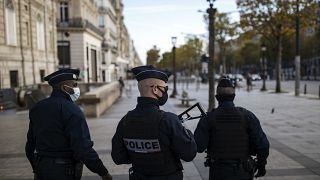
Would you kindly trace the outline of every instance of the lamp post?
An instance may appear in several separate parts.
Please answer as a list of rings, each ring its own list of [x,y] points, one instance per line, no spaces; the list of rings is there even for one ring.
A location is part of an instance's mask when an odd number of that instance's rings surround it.
[[[263,82],[262,86],[261,91],[265,91],[267,90],[266,87],[266,79],[267,75],[266,70],[267,72],[266,61],[266,54],[265,56],[266,50],[266,46],[263,42],[261,46],[262,58],[262,76]]]
[[[176,47],[177,37],[171,37],[172,44],[173,46],[172,50],[173,66],[173,84],[174,82],[173,86],[174,85],[172,93],[170,96],[172,98],[176,98],[174,97],[178,94],[176,88],[177,90],[176,85],[176,61],[175,63],[176,59],[175,55]]]
[[[209,18],[209,28],[208,26],[209,34],[209,53],[208,70],[209,90],[209,94],[208,105],[209,103],[208,111],[211,111],[215,106],[215,90],[214,71],[214,61],[215,47],[214,42],[215,44],[215,29],[214,24],[215,18],[216,8],[213,8],[213,4],[215,0],[207,0],[208,3],[209,1],[209,7],[207,10],[207,11]]]
[[[299,96],[300,94],[300,44],[299,40],[300,36],[300,26],[299,9],[299,0],[297,0],[296,3],[297,3],[296,8],[296,48],[295,65],[295,96]]]

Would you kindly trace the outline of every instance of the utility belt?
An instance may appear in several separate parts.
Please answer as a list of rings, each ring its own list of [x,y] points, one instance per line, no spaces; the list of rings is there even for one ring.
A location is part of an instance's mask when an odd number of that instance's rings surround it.
[[[256,167],[256,159],[250,157],[246,159],[217,159],[207,158],[206,162],[204,163],[206,167],[213,167],[226,165],[227,166],[232,166],[238,168],[243,168],[246,172],[251,173],[252,173],[255,171]]]
[[[41,162],[45,161],[46,163],[50,163],[58,165],[63,165],[65,168],[65,175],[68,176],[72,176],[77,180],[79,179],[80,180],[82,175],[83,169],[83,163],[72,158],[61,158],[55,157],[41,156],[36,153],[35,152],[34,161],[34,172],[36,175],[38,167],[40,163]]]

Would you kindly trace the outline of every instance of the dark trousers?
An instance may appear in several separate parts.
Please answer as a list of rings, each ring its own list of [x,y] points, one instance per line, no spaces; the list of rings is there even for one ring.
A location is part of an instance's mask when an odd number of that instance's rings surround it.
[[[36,168],[36,176],[37,180],[75,180],[74,176],[74,172],[70,172],[70,169],[73,169],[74,165],[75,164],[71,162],[61,161],[51,158],[41,158],[41,161],[40,159],[38,165]]]
[[[169,175],[161,176],[147,176],[140,174],[135,173],[132,178],[131,176],[130,179],[131,180],[183,180],[183,175],[182,171],[176,171],[178,172]]]
[[[210,168],[209,176],[209,180],[250,180],[251,178],[250,174],[245,170],[244,169],[241,163],[214,163]]]

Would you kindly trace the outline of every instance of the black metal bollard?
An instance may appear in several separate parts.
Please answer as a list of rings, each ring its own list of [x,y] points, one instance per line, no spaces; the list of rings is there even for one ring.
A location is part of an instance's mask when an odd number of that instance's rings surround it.
[[[304,87],[304,94],[307,94],[307,84],[305,84]]]
[[[319,86],[319,100],[320,98],[320,84]]]

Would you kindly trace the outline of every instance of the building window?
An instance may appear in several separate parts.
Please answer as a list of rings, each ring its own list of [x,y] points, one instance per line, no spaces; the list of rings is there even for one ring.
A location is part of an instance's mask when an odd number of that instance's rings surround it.
[[[45,40],[44,25],[43,21],[40,15],[40,13],[37,18],[36,28],[37,30],[37,46],[39,50],[44,50],[45,48]]]
[[[111,2],[111,4],[115,10],[116,8],[116,0],[110,0]]]
[[[10,71],[10,86],[11,88],[15,88],[18,87],[19,83],[18,78],[18,71],[16,70],[12,71]]]
[[[105,70],[102,70],[102,81],[105,82],[106,82],[106,74]]]
[[[69,18],[69,13],[68,2],[60,2],[60,21],[63,22],[68,22]]]
[[[64,68],[66,67],[70,67],[70,42],[68,41],[58,41],[58,52],[59,66]]]
[[[104,28],[105,26],[105,19],[103,15],[102,15],[100,16],[99,17],[99,27]]]
[[[6,0],[5,3],[5,11],[6,35],[6,40],[8,45],[17,45],[17,41],[16,26],[16,16],[13,3],[12,0]]]
[[[40,82],[44,82],[45,72],[45,70],[41,69],[40,72]]]
[[[27,22],[25,22],[26,36],[26,44],[28,47],[30,42],[29,37],[29,23]]]

